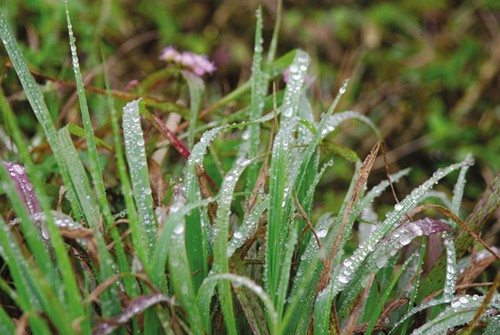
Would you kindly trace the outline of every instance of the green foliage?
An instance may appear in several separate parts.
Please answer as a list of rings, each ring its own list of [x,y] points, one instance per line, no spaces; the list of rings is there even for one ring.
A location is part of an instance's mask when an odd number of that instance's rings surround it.
[[[0,12],[0,35],[37,121],[51,151],[31,152],[5,94],[0,90],[1,132],[12,136],[15,146],[10,155],[22,162],[32,183],[19,186],[21,165],[1,165],[0,180],[9,205],[0,216],[0,256],[3,263],[0,284],[0,330],[5,334],[30,330],[33,334],[190,333],[336,334],[385,330],[427,334],[469,325],[493,333],[497,327],[500,296],[495,292],[499,276],[488,291],[455,292],[460,263],[469,262],[468,284],[475,280],[479,260],[461,260],[469,246],[485,248],[485,268],[499,258],[499,254],[478,237],[488,217],[498,208],[499,175],[493,181],[468,218],[461,215],[467,172],[475,160],[468,154],[459,162],[439,169],[400,200],[389,198],[387,213],[382,205],[387,189],[410,173],[409,168],[383,178],[377,186],[367,187],[382,142],[377,142],[363,161],[364,152],[338,143],[338,137],[382,139],[381,131],[362,113],[351,111],[338,112],[344,98],[351,99],[359,87],[348,88],[348,79],[336,88],[338,92],[327,110],[309,97],[311,56],[303,49],[295,49],[276,59],[278,24],[274,32],[268,55],[264,57],[263,9],[257,9],[251,78],[224,96],[198,76],[179,65],[160,70],[152,68],[131,91],[111,91],[107,66],[95,84],[104,83],[104,88],[84,86],[68,5],[63,8],[43,2],[26,5],[33,10],[66,11],[70,52],[80,113],[71,112],[84,125],[80,128],[62,118],[55,123],[48,106],[59,106],[63,103],[46,104],[46,99],[57,99],[36,82],[4,16]],[[418,29],[416,13],[443,6],[438,2],[424,2],[419,5],[404,1],[400,8],[392,4],[375,4],[365,14],[354,7],[341,7],[313,15],[319,20],[330,17],[342,43],[352,37],[352,28],[363,24],[384,36],[394,31],[403,41]],[[480,54],[475,39],[463,39],[456,57],[401,74],[409,80],[443,84],[453,90],[468,90],[475,75],[454,80],[454,74]],[[82,35],[93,37],[78,46],[89,55],[89,67],[99,63],[98,45],[108,15],[117,15],[116,27],[126,26],[120,3],[107,1],[92,6],[86,15],[100,9],[97,25],[82,25]],[[459,135],[447,132],[469,114],[466,108],[459,118],[448,118],[444,101],[438,97],[425,101],[435,109],[428,126],[434,141],[473,140],[483,131],[468,127]],[[148,14],[157,24],[160,35],[173,35],[172,41],[182,41],[176,34],[178,21],[164,19],[189,3],[142,2],[144,15]],[[339,160],[345,166],[339,179],[347,183],[337,194],[339,206],[319,205],[317,201],[326,198],[322,182],[336,167]],[[404,62],[417,48],[404,43],[381,54],[365,54],[367,62]],[[429,266],[425,253],[435,259],[438,255],[428,239],[442,232],[445,254],[423,275],[421,266]],[[455,171],[460,170],[451,200],[444,192],[432,192],[433,187]],[[204,52],[211,39],[186,34],[180,46]],[[36,168],[52,154],[56,160],[42,180]],[[40,210],[34,213],[24,197],[27,193],[40,201]],[[303,20],[301,11],[295,11],[285,19],[284,26]],[[438,195],[450,208],[429,205],[427,201]],[[62,191],[60,199],[46,192],[45,182]],[[175,114],[188,122],[170,130]],[[431,307],[432,311],[415,322],[409,322],[414,315]],[[279,86],[284,69],[289,70],[284,89]],[[118,202],[125,204],[124,212],[112,213]],[[81,12],[81,1],[71,5],[73,13]],[[159,147],[161,135],[167,139],[167,149]],[[88,92],[106,96],[108,100],[87,96]],[[166,87],[162,98],[156,95],[158,87]],[[98,110],[109,110],[109,115],[97,117]],[[235,108],[232,114],[226,114],[224,108]],[[355,73],[356,80],[363,79],[363,73]],[[209,122],[198,121],[202,117],[211,117]],[[357,131],[351,136],[350,123]]]

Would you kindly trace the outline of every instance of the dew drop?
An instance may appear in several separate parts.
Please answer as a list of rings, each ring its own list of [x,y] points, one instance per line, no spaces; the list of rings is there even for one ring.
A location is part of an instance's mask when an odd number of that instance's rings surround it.
[[[322,238],[326,236],[327,234],[327,229],[323,229],[325,228],[321,229],[316,232],[318,237]]]
[[[339,282],[345,284],[347,284],[349,282],[349,278],[346,276],[342,274],[340,274],[338,278]]]
[[[285,108],[283,112],[283,115],[286,117],[291,117],[293,113],[293,109],[292,108],[288,106],[288,107]]]
[[[183,233],[184,231],[184,225],[182,224],[178,224],[174,230],[174,234],[179,235]]]
[[[388,260],[385,256],[383,256],[378,258],[377,258],[376,262],[376,266],[380,269],[384,267],[386,264]]]
[[[410,236],[409,236],[405,234],[403,234],[400,239],[399,241],[402,246],[408,245],[411,241],[411,240]]]

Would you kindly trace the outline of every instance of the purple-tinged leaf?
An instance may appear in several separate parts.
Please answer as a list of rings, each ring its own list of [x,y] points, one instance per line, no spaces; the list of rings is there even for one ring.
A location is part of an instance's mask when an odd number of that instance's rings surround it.
[[[41,212],[41,208],[34,192],[32,183],[30,181],[23,166],[22,165],[6,161],[2,162],[7,169],[7,170],[11,179],[15,184],[18,191],[30,215],[34,215]]]
[[[419,236],[427,236],[446,231],[452,231],[451,227],[442,221],[435,219],[426,218],[401,225],[392,232],[378,244],[373,255],[376,265],[379,269],[383,267],[391,257],[395,255],[398,250],[407,245],[415,238]]]
[[[113,331],[127,323],[131,319],[135,316],[144,312],[148,308],[158,303],[163,302],[168,302],[169,298],[162,294],[154,294],[152,295],[139,297],[133,300],[123,312],[115,317],[104,320],[93,329],[93,335],[104,335],[112,333]]]
[[[452,228],[447,224],[440,220],[436,219],[428,218],[423,218],[425,219],[418,220],[414,222],[408,223],[407,225],[413,224],[418,226],[422,229],[423,235],[427,236],[430,235],[445,231],[452,231]]]

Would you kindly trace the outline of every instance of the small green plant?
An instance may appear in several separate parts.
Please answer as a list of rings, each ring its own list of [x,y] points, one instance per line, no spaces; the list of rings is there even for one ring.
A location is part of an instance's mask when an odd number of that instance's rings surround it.
[[[205,110],[209,112],[235,101],[246,101],[246,108],[208,124],[197,125],[205,87],[200,75],[210,71],[185,61],[154,73],[139,83],[139,97],[130,93],[119,96],[128,100],[120,115],[115,107],[117,93],[106,89],[113,137],[112,155],[97,151],[103,141],[95,136],[83,84],[69,12],[66,3],[70,48],[84,129],[68,125],[57,129],[4,17],[0,15],[0,35],[56,161],[69,210],[54,209],[5,96],[0,91],[0,106],[5,124],[13,138],[21,165],[5,161],[0,171],[3,191],[7,194],[17,219],[8,222],[0,217],[0,255],[4,264],[1,283],[0,332],[4,334],[27,331],[37,334],[105,334],[116,333],[173,334],[245,333],[268,334],[350,334],[354,333],[435,334],[461,327],[469,334],[476,327],[491,335],[499,332],[500,295],[496,293],[500,278],[474,296],[457,289],[457,278],[466,272],[470,283],[480,259],[484,268],[499,258],[498,249],[489,247],[477,236],[487,217],[499,206],[500,175],[486,191],[472,214],[463,220],[460,211],[467,169],[474,164],[471,156],[440,170],[396,204],[384,217],[372,208],[374,200],[410,171],[399,171],[368,190],[367,183],[373,163],[383,144],[379,140],[363,161],[352,150],[338,146],[336,153],[354,162],[353,175],[338,213],[324,212],[314,221],[314,200],[321,177],[335,163],[331,155],[321,156],[320,147],[327,135],[330,139],[344,121],[357,120],[369,126],[380,140],[381,134],[369,119],[353,111],[337,112],[336,107],[349,86],[346,79],[329,109],[316,121],[305,91],[305,81],[311,58],[300,48],[275,60],[277,37],[275,33],[266,59],[263,54],[262,15],[258,9],[252,73],[249,81]],[[144,130],[145,123],[164,136],[184,160],[182,178],[174,182],[170,194],[157,188]],[[189,91],[190,109],[148,97],[149,90],[167,78],[183,79]],[[102,156],[108,154],[120,182],[125,211],[114,213],[106,191],[105,169]],[[215,140],[238,137],[236,153],[223,164],[206,154]],[[445,253],[426,274],[421,273],[430,236],[441,233]],[[176,135],[157,113],[171,107],[190,121],[187,133]],[[433,186],[455,170],[460,170],[451,200],[445,194],[432,192]],[[268,94],[271,83],[288,68],[286,89]],[[462,256],[477,240],[484,248],[468,260]],[[83,137],[86,142],[85,156],[76,147],[71,135]],[[424,203],[428,199],[443,198],[445,206]],[[346,246],[353,237],[359,242],[350,251]],[[190,61],[207,64],[189,53]],[[172,48],[165,60],[176,60]],[[429,310],[428,314],[414,320],[415,314]]]

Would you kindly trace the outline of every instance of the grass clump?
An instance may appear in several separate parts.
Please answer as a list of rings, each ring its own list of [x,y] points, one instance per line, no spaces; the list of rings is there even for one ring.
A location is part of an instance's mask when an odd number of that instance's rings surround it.
[[[464,290],[486,267],[498,260],[498,249],[486,245],[478,236],[487,217],[499,206],[499,175],[483,195],[473,212],[463,220],[460,211],[467,169],[475,162],[469,154],[460,162],[435,171],[434,175],[398,202],[392,185],[409,173],[409,169],[393,174],[370,189],[366,185],[377,155],[385,150],[381,139],[363,160],[352,150],[335,144],[333,152],[321,153],[322,142],[343,130],[339,126],[352,119],[368,125],[380,140],[382,135],[370,120],[354,111],[338,112],[336,108],[349,86],[346,79],[329,109],[316,120],[305,92],[310,56],[300,48],[274,60],[278,35],[274,33],[268,57],[263,57],[262,14],[258,9],[251,80],[204,110],[213,111],[232,102],[247,103],[240,111],[207,124],[198,124],[206,85],[187,59],[150,75],[138,84],[139,94],[115,92],[108,88],[92,91],[106,95],[113,143],[107,143],[108,153],[97,150],[103,140],[96,136],[81,75],[69,12],[66,4],[71,53],[83,128],[67,125],[58,130],[2,13],[0,20],[0,35],[34,112],[41,125],[56,162],[53,174],[61,177],[62,197],[54,200],[47,193],[13,113],[2,92],[0,103],[3,120],[16,145],[11,159],[19,159],[23,165],[6,162],[0,172],[3,188],[15,213],[10,221],[1,218],[0,253],[3,263],[1,286],[0,328],[4,334],[27,331],[37,334],[182,333],[339,334],[387,332],[424,334],[462,327],[467,334],[478,328],[493,334],[497,331],[500,297],[496,292],[499,280],[477,287],[476,295]],[[351,160],[354,166],[351,181],[339,211],[320,213],[313,202],[321,179],[337,158]],[[181,176],[166,190],[163,171],[150,153],[157,150],[145,134],[145,129],[163,135],[183,159]],[[149,95],[151,88],[170,78],[182,79],[189,91],[190,109],[171,101],[161,101]],[[160,112],[173,109],[190,123],[186,132],[178,135],[168,128]],[[390,187],[397,202],[385,216],[373,209],[374,200]],[[456,170],[460,171],[451,199],[445,194],[431,192],[433,186]],[[212,142],[235,139],[234,154],[222,161]],[[114,174],[119,181],[120,194],[115,203],[106,194],[106,176]],[[285,90],[278,90],[273,83],[286,68],[288,72]],[[430,245],[440,233],[445,251],[442,256]],[[464,253],[476,243],[481,249],[470,260],[463,260]],[[439,194],[447,207],[424,202]],[[86,149],[75,146],[74,134],[85,138]],[[420,272],[430,255],[435,260],[425,273]],[[127,101],[120,114],[114,106]],[[412,316],[425,310],[431,311],[417,319]]]

